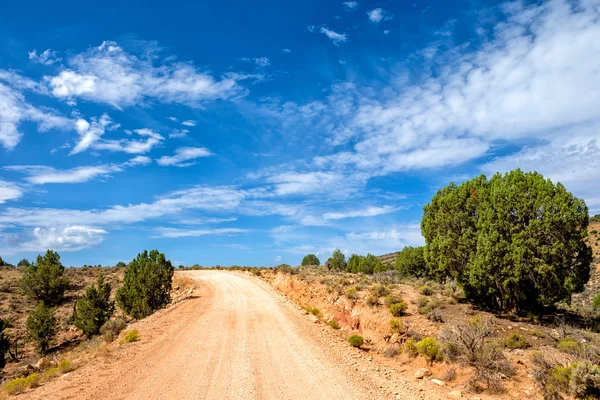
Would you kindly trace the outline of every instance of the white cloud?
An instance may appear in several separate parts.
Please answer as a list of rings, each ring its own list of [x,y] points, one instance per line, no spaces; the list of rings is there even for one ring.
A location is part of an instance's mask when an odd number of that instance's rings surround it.
[[[270,61],[269,58],[265,57],[261,57],[257,58],[254,58],[254,61],[257,66],[261,67],[265,67],[270,65]]]
[[[0,180],[0,205],[10,200],[15,200],[21,197],[23,193],[21,189],[16,185],[6,181]]]
[[[52,94],[56,97],[64,99],[74,99],[79,98],[96,102],[109,104],[117,108],[130,106],[150,100],[155,100],[166,103],[178,103],[193,106],[199,106],[204,102],[217,99],[226,99],[243,93],[243,89],[238,85],[236,80],[228,77],[218,80],[208,73],[200,70],[190,63],[171,61],[167,58],[161,58],[159,54],[148,46],[145,55],[139,56],[129,53],[114,42],[107,41],[98,46],[68,59],[69,69],[62,70],[58,75],[45,77]]]
[[[309,25],[308,24],[307,29],[310,32],[314,32],[315,30],[315,26],[313,25]]]
[[[136,156],[124,164],[124,165],[128,166],[132,166],[147,165],[152,163],[152,159],[148,157],[144,156]]]
[[[197,122],[193,120],[186,120],[180,123],[182,124],[182,125],[190,127],[193,127],[197,125]]]
[[[292,172],[284,172],[272,175],[266,178],[267,182],[275,184],[275,192],[279,195],[290,195],[307,194],[331,190],[334,186],[338,186],[344,178],[332,172],[310,172],[306,173]]]
[[[332,41],[335,46],[339,46],[341,44],[346,42],[347,38],[346,34],[341,34],[329,29],[325,27],[321,27],[320,32],[324,34]]]
[[[35,184],[62,183],[80,183],[89,181],[97,177],[103,177],[108,175],[113,172],[117,172],[121,171],[121,167],[108,165],[92,166],[83,166],[65,170],[57,170],[51,167],[38,165],[25,165],[21,166],[10,166],[4,167],[5,169],[24,173],[30,176],[25,179],[30,183]]]
[[[343,2],[344,7],[349,10],[355,9],[358,5],[358,2],[354,1],[345,1],[347,2]]]
[[[104,150],[116,152],[124,152],[130,154],[143,154],[149,152],[155,147],[160,145],[164,139],[164,137],[151,129],[144,128],[133,130],[136,134],[146,138],[141,140],[131,139],[107,140],[100,140],[93,144],[92,148],[96,150]]]
[[[371,22],[374,23],[378,23],[385,19],[388,19],[389,17],[386,12],[386,11],[380,8],[377,8],[367,12],[368,17]]]
[[[84,119],[80,118],[75,121],[76,132],[80,135],[80,139],[69,154],[72,155],[80,153],[86,150],[97,142],[105,132],[107,130],[116,130],[120,125],[113,122],[111,118],[105,113],[99,119],[95,118],[91,119],[91,124]]]
[[[203,229],[190,229],[168,228],[159,228],[158,231],[158,235],[152,237],[159,238],[170,238],[193,237],[203,236],[210,235],[233,235],[241,233],[250,232],[246,229],[232,228]]]
[[[378,207],[374,206],[372,207],[368,207],[364,209],[359,210],[355,210],[344,212],[337,212],[325,213],[322,217],[326,220],[339,220],[348,218],[363,217],[370,217],[392,213],[398,210],[398,207],[386,206]]]
[[[169,134],[169,138],[181,138],[186,137],[187,133],[191,132],[190,131],[186,129],[173,129],[173,131]]]
[[[283,51],[281,52],[286,53],[291,53],[291,50],[286,48],[285,48],[281,50]]]
[[[29,58],[32,62],[47,65],[51,65],[55,63],[59,63],[62,59],[58,57],[55,51],[48,49],[39,54],[38,55],[35,49],[28,53]]]
[[[175,117],[174,117],[170,116],[172,117],[168,117],[166,118],[173,122],[178,122],[178,119]]]
[[[43,132],[53,129],[61,129],[66,130],[74,128],[74,122],[67,118],[60,116],[52,110],[37,108],[28,103],[23,95],[22,90],[37,90],[37,86],[34,82],[15,73],[0,70],[0,81],[6,82],[7,84],[0,83],[0,143],[5,149],[10,150],[17,146],[21,139],[23,134],[19,129],[19,125],[24,122],[30,121],[36,123],[39,131]]]
[[[164,156],[158,159],[157,163],[162,166],[172,166],[185,167],[190,166],[195,164],[188,161],[203,157],[208,157],[214,154],[209,150],[205,148],[183,147],[175,150],[175,155],[171,156]]]
[[[60,251],[77,251],[86,248],[97,246],[103,241],[103,237],[107,232],[102,229],[79,225],[66,226],[68,227],[58,228],[54,227],[48,228],[35,228],[33,233],[37,242],[35,250],[40,251],[47,249],[52,249]]]

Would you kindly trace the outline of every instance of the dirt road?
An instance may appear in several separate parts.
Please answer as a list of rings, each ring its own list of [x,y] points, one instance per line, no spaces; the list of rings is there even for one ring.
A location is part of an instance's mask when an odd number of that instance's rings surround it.
[[[243,274],[218,271],[192,271],[184,273],[197,281],[198,298],[191,299],[162,311],[136,324],[143,339],[139,342],[123,345],[57,380],[24,395],[23,398],[52,399],[328,399],[414,398],[382,389],[382,384],[352,370],[333,348],[316,339],[320,330],[331,329],[317,326],[265,283]]]

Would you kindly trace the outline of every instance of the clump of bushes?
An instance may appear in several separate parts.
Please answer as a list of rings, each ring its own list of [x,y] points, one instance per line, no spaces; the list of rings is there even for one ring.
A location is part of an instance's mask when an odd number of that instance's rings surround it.
[[[122,343],[128,343],[135,342],[140,340],[140,336],[139,332],[135,329],[134,329],[130,331],[123,337]]]
[[[434,292],[432,288],[426,285],[419,287],[419,293],[426,296],[430,296],[433,295]]]
[[[58,369],[60,373],[65,374],[71,371],[72,370],[71,363],[69,360],[64,359],[58,362]],[[138,341],[139,339],[139,334],[138,336]]]
[[[360,348],[364,343],[364,339],[362,336],[358,335],[354,334],[356,335],[351,335],[348,339],[348,341],[352,347]]]
[[[27,382],[26,378],[17,378],[12,380],[7,383],[5,389],[8,395],[15,395],[19,394],[23,392],[27,389]]]
[[[378,284],[374,286],[371,291],[374,296],[381,297],[389,295],[389,290],[386,286],[379,284]]]
[[[384,350],[383,355],[388,358],[391,358],[397,356],[399,353],[400,352],[398,346],[394,344],[393,344],[389,346]]]
[[[435,361],[443,361],[443,355],[441,351],[440,346],[438,342],[435,338],[431,337],[425,337],[416,345],[418,354],[424,357],[430,365]]]
[[[125,272],[123,286],[117,291],[116,299],[122,309],[129,315],[137,319],[143,318],[150,315],[155,311],[167,305],[170,301],[170,294],[174,269],[170,261],[166,259],[165,255],[155,250],[149,252],[145,251],[137,256],[128,266]]]
[[[392,304],[399,303],[403,301],[401,297],[396,295],[390,294],[386,296],[385,295],[384,304],[388,307],[392,305]]]
[[[419,353],[418,351],[417,344],[413,338],[406,340],[403,346],[403,351],[413,357],[416,357]]]
[[[540,352],[534,352],[531,357],[536,366],[535,377],[544,392],[545,398],[562,398],[561,393],[571,395],[578,399],[595,399],[600,398],[600,367],[588,361],[575,362],[567,365],[557,365],[543,356]]]
[[[367,297],[366,301],[367,305],[371,306],[372,307],[379,305],[379,297],[375,296],[376,295],[372,295],[368,297]]]
[[[529,342],[526,339],[526,338],[521,335],[516,333],[511,333],[504,341],[505,348],[506,347],[512,349],[522,349],[527,348],[531,346]]]
[[[390,305],[389,308],[390,313],[395,317],[399,317],[402,316],[407,309],[408,307],[406,303],[402,302],[398,302]]]
[[[308,306],[305,307],[306,311],[313,315],[317,317],[319,317],[321,313],[320,314],[320,310],[316,307]]]
[[[566,338],[565,339],[561,339],[556,345],[557,349],[563,352],[568,353],[573,355],[577,355],[581,353],[582,348],[581,344],[572,339]]]
[[[331,328],[338,330],[340,329],[340,327],[338,323],[335,319],[333,319],[328,322],[330,323],[328,323]]]
[[[347,298],[352,300],[357,298],[357,289],[354,287],[347,289],[345,293]]]

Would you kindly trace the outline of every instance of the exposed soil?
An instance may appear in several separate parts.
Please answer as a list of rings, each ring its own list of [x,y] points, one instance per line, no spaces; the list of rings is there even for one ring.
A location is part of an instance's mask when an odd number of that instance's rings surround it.
[[[275,291],[266,283],[245,274],[219,271],[177,272],[196,280],[195,296],[134,324],[142,336],[139,342],[111,346],[95,359],[56,380],[16,397],[23,399],[295,399],[442,399],[433,388],[410,384],[392,369],[376,362],[366,352],[348,347],[345,340],[329,327],[316,323]]]

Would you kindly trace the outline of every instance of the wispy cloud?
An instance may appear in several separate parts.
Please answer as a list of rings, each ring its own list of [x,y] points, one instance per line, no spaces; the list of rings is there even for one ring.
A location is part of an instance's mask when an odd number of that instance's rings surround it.
[[[341,34],[329,29],[325,27],[321,27],[320,32],[324,34],[332,41],[335,46],[339,46],[341,44],[346,42],[347,38],[346,34]]]
[[[261,57],[257,58],[254,58],[254,61],[257,66],[261,67],[265,67],[270,65],[270,61],[269,58],[265,57]]]
[[[29,58],[32,62],[41,64],[46,65],[50,65],[61,62],[61,58],[57,56],[56,52],[50,49],[48,49],[39,54],[35,49],[27,53]]]
[[[376,8],[372,10],[367,12],[368,17],[371,22],[374,23],[378,23],[384,20],[390,19],[391,17],[386,11],[381,8]]]
[[[249,232],[247,229],[233,228],[200,229],[190,229],[168,228],[161,228],[156,231],[158,231],[158,235],[152,237],[157,238],[170,238],[193,237],[203,236],[210,235],[234,235]]]
[[[164,140],[164,137],[151,129],[143,128],[134,130],[135,133],[144,139],[129,139],[107,140],[100,140],[93,144],[92,148],[96,150],[105,150],[115,152],[122,152],[130,154],[142,154],[147,153],[155,147],[159,146]]]
[[[15,200],[21,197],[23,193],[21,189],[15,184],[6,181],[0,180],[0,205],[10,200]]]
[[[189,161],[199,158],[208,157],[214,155],[211,151],[206,148],[184,147],[176,149],[174,156],[164,156],[158,159],[157,163],[162,166],[169,166],[186,167],[194,165],[195,163]]]
[[[357,8],[358,4],[358,2],[354,1],[347,1],[342,3],[345,9],[349,10],[353,10],[353,9]]]
[[[398,210],[398,207],[388,206],[377,207],[376,205],[372,207],[368,207],[364,209],[347,211],[345,212],[337,212],[325,213],[323,216],[324,219],[329,220],[339,220],[348,218],[365,217],[370,217],[392,213]]]
[[[197,125],[197,122],[193,120],[186,120],[180,123],[182,124],[182,125],[190,127],[193,127]]]

